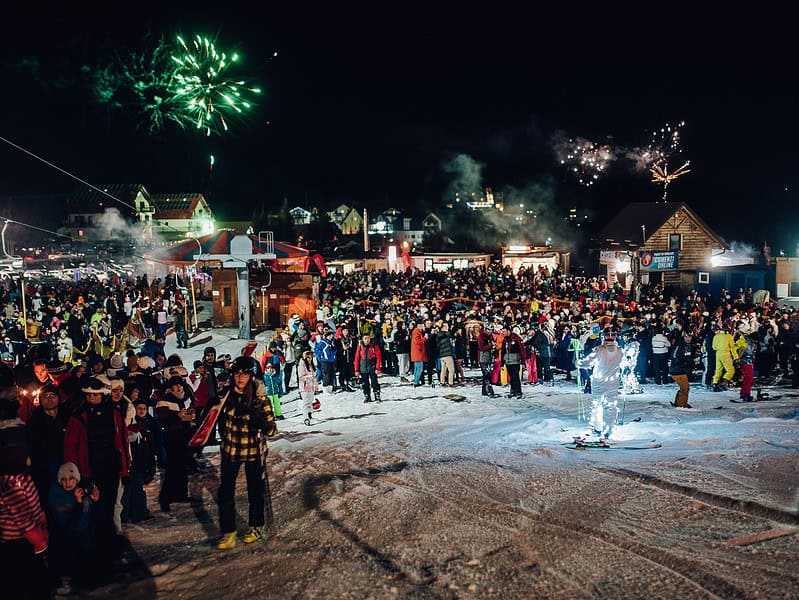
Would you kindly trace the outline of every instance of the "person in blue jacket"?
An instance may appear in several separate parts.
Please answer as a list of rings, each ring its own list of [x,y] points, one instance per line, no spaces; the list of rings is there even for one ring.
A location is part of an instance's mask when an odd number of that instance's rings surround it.
[[[337,348],[334,339],[334,333],[328,330],[324,334],[323,338],[316,346],[315,351],[316,359],[322,370],[322,383],[323,389],[328,395],[337,391],[335,375],[336,369],[336,356]]]

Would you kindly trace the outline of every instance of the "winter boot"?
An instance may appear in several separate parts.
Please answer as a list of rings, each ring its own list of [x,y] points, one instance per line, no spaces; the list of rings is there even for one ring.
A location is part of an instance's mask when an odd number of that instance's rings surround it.
[[[372,401],[370,397],[371,396],[365,396],[364,401],[362,402],[367,403],[371,403]]]
[[[375,395],[375,402],[380,403],[382,402],[380,392],[376,392]]]
[[[234,547],[236,543],[236,539],[237,535],[235,531],[228,533],[222,534],[221,538],[217,544],[217,549],[230,549]]]
[[[723,391],[722,386],[718,383],[714,383],[713,386],[712,391],[715,392],[721,392]]]

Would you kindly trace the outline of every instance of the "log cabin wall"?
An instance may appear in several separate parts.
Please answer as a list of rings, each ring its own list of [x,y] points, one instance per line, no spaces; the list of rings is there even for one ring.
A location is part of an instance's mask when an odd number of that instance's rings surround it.
[[[295,312],[310,323],[316,321],[317,292],[312,274],[291,272],[267,272],[262,269],[251,269],[249,273],[250,301],[250,320],[252,328],[260,328],[266,326],[270,328],[284,327],[291,313]],[[238,318],[235,310],[238,305],[236,269],[222,269],[212,270],[213,325],[217,327],[238,327]],[[262,291],[262,285],[267,289]]]
[[[679,285],[683,287],[692,287],[694,282],[694,272],[699,269],[709,269],[711,265],[712,248],[720,247],[717,238],[710,232],[684,208],[681,208],[647,239],[647,244],[641,249],[663,251],[672,250],[670,243],[671,235],[680,234],[680,245],[678,249],[678,271],[663,271],[663,283],[667,285]]]

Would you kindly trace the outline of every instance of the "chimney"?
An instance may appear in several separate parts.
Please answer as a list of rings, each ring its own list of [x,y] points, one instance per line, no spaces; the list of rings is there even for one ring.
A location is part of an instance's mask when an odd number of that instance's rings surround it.
[[[369,244],[368,221],[368,212],[365,207],[363,210],[363,239],[364,253],[368,253],[370,249]]]

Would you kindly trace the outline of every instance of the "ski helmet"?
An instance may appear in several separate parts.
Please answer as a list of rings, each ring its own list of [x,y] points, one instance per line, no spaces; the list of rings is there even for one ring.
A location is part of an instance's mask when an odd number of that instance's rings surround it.
[[[231,373],[244,372],[248,373],[255,377],[256,374],[256,366],[255,362],[251,357],[243,356],[239,356],[233,361],[230,369]]]

